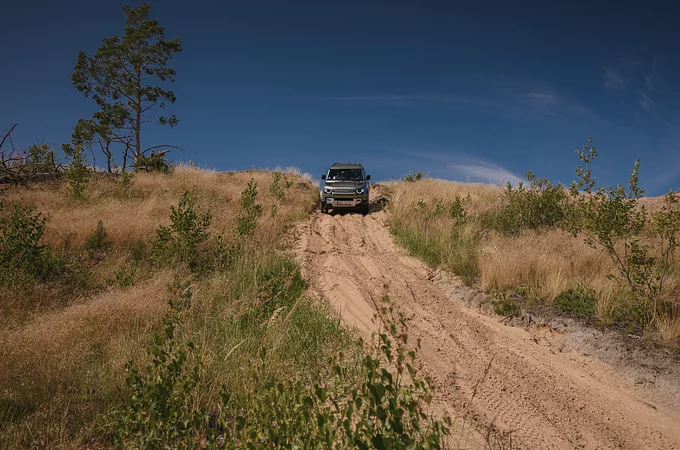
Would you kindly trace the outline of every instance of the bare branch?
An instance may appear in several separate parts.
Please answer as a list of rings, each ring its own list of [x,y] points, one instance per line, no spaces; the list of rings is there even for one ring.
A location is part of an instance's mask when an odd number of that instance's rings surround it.
[[[162,154],[164,154],[170,151],[170,149],[174,149],[179,150],[183,152],[186,152],[187,150],[183,148],[178,146],[174,146],[166,144],[160,144],[162,145],[158,145],[150,147],[146,149],[142,152],[143,155],[150,151],[153,151],[157,149],[169,149]]]
[[[12,133],[14,129],[18,124],[13,124],[6,132],[0,142],[0,149],[1,149],[7,139],[10,139],[10,143],[11,141],[11,133]],[[13,148],[13,143],[12,146]]]

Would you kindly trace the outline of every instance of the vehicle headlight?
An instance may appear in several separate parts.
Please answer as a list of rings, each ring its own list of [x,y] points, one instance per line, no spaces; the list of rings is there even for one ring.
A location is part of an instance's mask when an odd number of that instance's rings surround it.
[[[332,194],[332,188],[326,187],[324,187],[323,190],[324,193],[328,194]]]
[[[356,190],[356,194],[364,194],[366,189],[365,187],[362,187]]]

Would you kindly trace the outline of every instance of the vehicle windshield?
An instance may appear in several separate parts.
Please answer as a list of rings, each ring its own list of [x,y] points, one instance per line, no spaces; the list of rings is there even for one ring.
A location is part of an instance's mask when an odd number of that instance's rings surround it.
[[[328,180],[343,181],[360,181],[364,179],[363,174],[361,169],[330,169],[327,178]]]

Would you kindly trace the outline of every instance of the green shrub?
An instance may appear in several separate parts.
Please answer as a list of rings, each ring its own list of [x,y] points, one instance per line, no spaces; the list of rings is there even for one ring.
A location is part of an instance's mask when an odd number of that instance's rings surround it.
[[[503,192],[503,204],[494,211],[482,216],[482,225],[487,228],[511,234],[516,233],[523,229],[535,229],[545,227],[554,227],[559,225],[566,219],[569,208],[567,192],[561,184],[554,185],[546,179],[537,177],[530,171],[526,176],[530,183],[528,187],[521,182],[515,189],[509,182]]]
[[[598,187],[590,169],[591,162],[598,156],[591,138],[577,153],[584,165],[577,168],[578,181],[571,184],[570,193],[579,213],[565,227],[575,235],[583,234],[585,244],[608,253],[618,273],[610,275],[629,290],[631,308],[640,326],[645,327],[652,323],[663,309],[673,307],[664,298],[665,281],[673,269],[674,255],[678,247],[678,235],[680,231],[680,197],[678,192],[670,191],[664,198],[664,207],[651,217],[639,202],[645,191],[639,187],[639,174],[640,160],[636,161],[627,188],[620,185],[613,187],[606,186]]]
[[[434,449],[443,448],[450,421],[447,417],[443,423],[430,418],[423,410],[432,398],[430,382],[421,379],[414,365],[416,354],[406,348],[407,333],[402,321],[400,328],[386,319],[386,331],[375,335],[367,345],[361,340],[357,347],[364,353],[357,373],[353,364],[349,366],[338,353],[332,360],[331,373],[325,377],[319,376],[313,384],[295,380],[284,382],[272,382],[264,372],[266,352],[261,352],[262,361],[257,366],[256,385],[244,394],[223,390],[222,397],[224,441],[226,448],[258,448],[264,441],[276,448],[345,448]],[[383,318],[388,308],[382,308]]]
[[[112,242],[106,240],[107,234],[102,221],[98,219],[97,225],[95,229],[90,236],[87,241],[84,248],[88,251],[103,251],[107,250],[112,247]]]
[[[140,239],[130,248],[129,253],[130,257],[134,263],[139,263],[147,260],[150,256],[148,247],[146,243]]]
[[[270,186],[270,193],[279,201],[285,199],[286,190],[290,187],[290,183],[285,179],[285,185],[281,185],[281,180],[282,176],[281,172],[276,171],[272,173],[273,177],[273,180]]]
[[[454,225],[459,225],[463,223],[467,220],[467,209],[464,203],[464,201],[460,196],[456,195],[455,199],[448,208],[449,216],[454,222]],[[469,203],[470,199],[469,193],[466,202]]]
[[[185,449],[193,449],[197,447],[199,430],[206,430],[206,412],[195,405],[195,390],[199,382],[199,368],[189,360],[189,356],[195,349],[193,342],[182,340],[177,329],[181,326],[183,313],[190,304],[192,295],[188,284],[182,285],[176,281],[171,291],[175,294],[169,299],[170,311],[163,320],[163,331],[154,335],[154,343],[147,351],[151,363],[141,373],[129,361],[125,368],[128,393],[118,402],[111,403],[110,412],[115,424],[114,441],[121,448],[164,449],[168,448]]]
[[[164,331],[157,334],[148,352],[151,363],[141,373],[129,363],[126,367],[127,392],[123,392],[120,400],[111,402],[110,410],[115,426],[114,439],[120,448],[222,448],[231,449],[272,447],[277,448],[312,448],[323,449],[346,448],[443,449],[451,420],[437,421],[426,414],[425,409],[432,399],[432,389],[428,380],[422,379],[414,364],[416,353],[407,349],[407,331],[402,319],[397,326],[389,319],[390,309],[383,306],[380,313],[386,329],[366,342],[359,340],[355,346],[361,358],[348,360],[340,351],[334,352],[324,373],[316,373],[311,382],[298,377],[283,381],[270,372],[268,360],[276,355],[264,345],[251,365],[243,371],[252,373],[244,391],[221,387],[219,401],[210,412],[198,405],[196,393],[201,384],[202,363],[197,348],[182,336],[184,313],[191,303],[191,293],[186,285],[174,285],[170,311],[164,320]]]
[[[257,219],[263,210],[260,204],[256,202],[257,193],[257,184],[252,178],[246,187],[242,192],[240,202],[240,211],[237,220],[237,232],[239,236],[248,236],[253,232],[257,225]]]
[[[60,274],[63,269],[63,262],[53,254],[49,246],[41,243],[45,228],[46,219],[33,208],[14,203],[8,212],[4,204],[0,204],[0,277],[3,284],[10,285],[20,285],[25,282],[40,280],[44,281]]]
[[[595,315],[597,302],[594,290],[583,286],[579,286],[576,288],[567,290],[560,293],[554,300],[555,305],[559,310],[581,318],[591,318]]]
[[[443,201],[439,200],[435,205],[435,207],[431,213],[432,217],[437,217],[443,214],[447,209]]]
[[[422,171],[420,171],[415,174],[412,174],[409,170],[409,172],[403,179],[403,181],[408,182],[413,182],[422,180],[424,177],[424,175]]]
[[[82,200],[89,181],[90,173],[90,169],[87,165],[83,148],[78,146],[74,147],[69,145],[63,145],[64,151],[71,163],[65,168],[64,174],[69,184],[69,191],[73,198],[77,200]]]
[[[147,155],[140,155],[135,162],[135,170],[141,171],[152,172],[168,173],[171,171],[171,167],[165,157],[166,151],[156,152],[152,151]]]
[[[132,285],[137,275],[137,267],[134,263],[130,265],[124,265],[115,271],[114,272],[114,279],[106,279],[106,284],[110,286],[128,287]]]
[[[192,266],[197,263],[200,255],[198,253],[199,245],[203,243],[208,239],[210,234],[208,228],[212,222],[212,217],[210,210],[200,215],[196,210],[195,198],[186,190],[181,196],[177,207],[171,206],[170,218],[172,223],[168,226],[160,226],[156,231],[156,238],[152,244],[152,256],[157,263],[166,264],[186,263]]]

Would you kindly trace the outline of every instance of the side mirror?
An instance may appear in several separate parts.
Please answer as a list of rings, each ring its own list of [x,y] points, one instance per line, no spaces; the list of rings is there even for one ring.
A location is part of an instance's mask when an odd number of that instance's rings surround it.
[[[326,180],[326,175],[321,175],[321,179],[323,180]]]
[[[371,176],[369,175],[367,175],[366,178],[367,181],[371,179]]]

